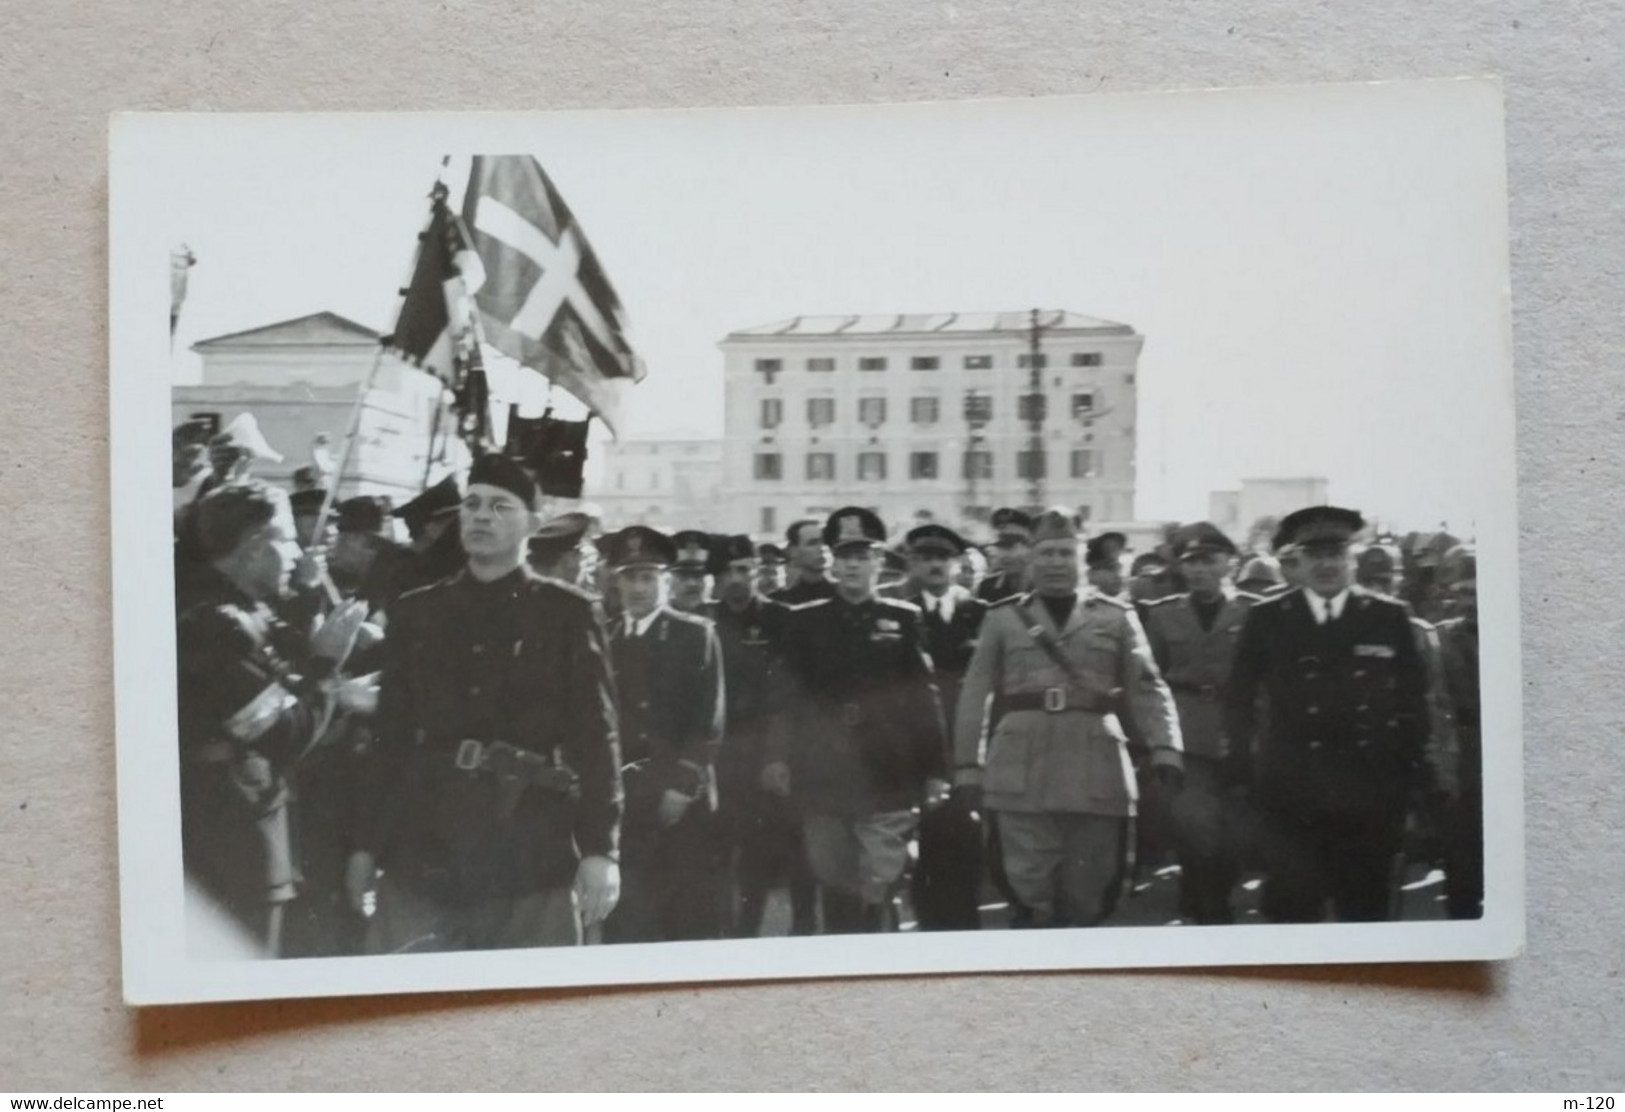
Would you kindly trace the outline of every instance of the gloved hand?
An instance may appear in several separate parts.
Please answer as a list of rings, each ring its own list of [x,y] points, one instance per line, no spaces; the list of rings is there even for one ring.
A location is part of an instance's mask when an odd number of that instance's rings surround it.
[[[589,928],[601,923],[611,914],[619,900],[621,884],[619,864],[605,856],[587,856],[580,861],[574,885],[583,926]]]

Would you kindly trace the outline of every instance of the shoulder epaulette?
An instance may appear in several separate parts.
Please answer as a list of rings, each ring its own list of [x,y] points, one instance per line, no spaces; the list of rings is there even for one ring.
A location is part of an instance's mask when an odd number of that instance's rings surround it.
[[[1134,602],[1095,592],[1085,597],[1085,606],[1097,602],[1111,605],[1123,610],[1130,611],[1135,610]]]
[[[600,597],[590,591],[575,584],[559,579],[538,575],[526,581],[530,584],[530,589],[535,590],[539,588],[555,590],[559,592],[579,598],[590,603],[596,603],[601,601]]]
[[[1242,591],[1238,589],[1233,597],[1237,600],[1246,602],[1249,604],[1255,604],[1264,601],[1267,596],[1260,595],[1252,592]]]
[[[877,596],[876,600],[882,607],[902,610],[918,616],[921,612],[920,607],[916,604],[905,599],[890,597],[881,597]]]
[[[827,604],[834,600],[830,598],[819,598],[800,603],[780,604],[787,605],[789,610],[797,613],[814,609]]]
[[[1013,606],[1025,602],[1030,596],[1026,594],[1015,594],[990,602],[984,601],[988,607],[989,611],[996,609]]]
[[[1260,596],[1259,600],[1255,605],[1262,607],[1267,606],[1279,606],[1286,600],[1293,597],[1300,592],[1298,588],[1294,589],[1268,596]]]
[[[704,629],[710,629],[714,627],[715,623],[713,619],[699,614],[667,608],[666,612],[671,618],[697,626]]]
[[[1187,601],[1190,597],[1189,593],[1185,592],[1161,597],[1160,598],[1148,600],[1142,604],[1149,608],[1156,608],[1175,601]]]

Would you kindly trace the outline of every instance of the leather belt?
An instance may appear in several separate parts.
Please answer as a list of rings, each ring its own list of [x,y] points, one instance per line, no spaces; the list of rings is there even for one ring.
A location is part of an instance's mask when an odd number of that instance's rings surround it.
[[[1042,691],[1005,694],[999,695],[999,705],[1006,712],[1025,710],[1040,710],[1050,713],[1060,713],[1068,710],[1099,714],[1113,713],[1116,709],[1112,701],[1106,697],[1075,692],[1063,687],[1050,687]]]
[[[453,765],[464,772],[488,772],[503,778],[515,780],[528,785],[560,792],[572,792],[577,788],[578,778],[574,772],[542,755],[501,741],[483,742],[476,739],[463,739],[454,751]]]

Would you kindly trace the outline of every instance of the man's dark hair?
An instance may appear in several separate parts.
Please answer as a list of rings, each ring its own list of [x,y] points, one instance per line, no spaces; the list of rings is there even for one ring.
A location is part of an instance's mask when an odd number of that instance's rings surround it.
[[[288,504],[286,496],[278,489],[258,480],[225,484],[209,492],[196,505],[197,532],[204,555],[211,560],[217,560],[230,555],[247,535],[271,522],[279,512],[286,511]]]
[[[797,546],[801,543],[798,538],[799,531],[807,526],[811,526],[822,529],[822,523],[815,519],[803,518],[792,522],[786,532],[787,543],[791,546]]]

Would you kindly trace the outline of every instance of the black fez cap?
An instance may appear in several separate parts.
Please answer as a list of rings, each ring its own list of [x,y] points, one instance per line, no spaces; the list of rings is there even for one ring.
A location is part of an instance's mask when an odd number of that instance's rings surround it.
[[[757,559],[757,551],[750,538],[742,535],[712,535],[710,549],[711,555],[710,572],[720,575],[735,561]]]
[[[991,516],[990,522],[997,538],[996,544],[1008,538],[1015,538],[1031,542],[1035,523],[1032,516],[1019,509],[1004,507],[995,510]]]
[[[495,487],[511,493],[533,511],[536,507],[538,489],[534,480],[524,467],[510,457],[496,453],[489,453],[476,460],[469,471],[468,482],[470,488],[476,485],[486,485]]]
[[[711,535],[703,531],[690,529],[680,531],[673,535],[671,540],[676,552],[675,566],[679,569],[705,571],[710,563]]]
[[[783,548],[775,543],[767,542],[757,546],[756,552],[759,559],[766,564],[782,564],[787,563],[787,556]]]
[[[1272,539],[1272,547],[1278,550],[1288,545],[1302,545],[1320,541],[1348,541],[1365,526],[1364,516],[1354,510],[1330,506],[1311,506],[1286,515],[1281,521]]]
[[[934,523],[927,523],[910,530],[905,537],[905,544],[910,552],[940,554],[955,556],[962,555],[968,544],[954,531],[945,526]]]
[[[403,519],[411,528],[418,528],[428,521],[445,513],[456,511],[462,502],[462,494],[455,475],[449,475],[426,489],[417,496],[394,510],[392,515]]]
[[[857,545],[878,546],[884,543],[886,535],[885,527],[879,516],[864,507],[848,506],[835,511],[826,522],[822,531],[823,542],[833,550]]]
[[[631,525],[602,539],[606,562],[616,570],[637,567],[668,567],[677,560],[677,551],[672,539],[660,531],[644,525]]]
[[[1228,556],[1236,555],[1238,550],[1233,541],[1221,530],[1210,522],[1201,521],[1183,527],[1175,533],[1172,546],[1174,557],[1180,559],[1203,552],[1218,552]]]
[[[338,505],[336,512],[336,526],[339,533],[383,534],[387,499],[373,496],[358,496],[346,500]]]
[[[1085,545],[1085,562],[1089,568],[1099,568],[1118,562],[1127,546],[1127,537],[1119,532],[1105,532],[1090,539]]]

